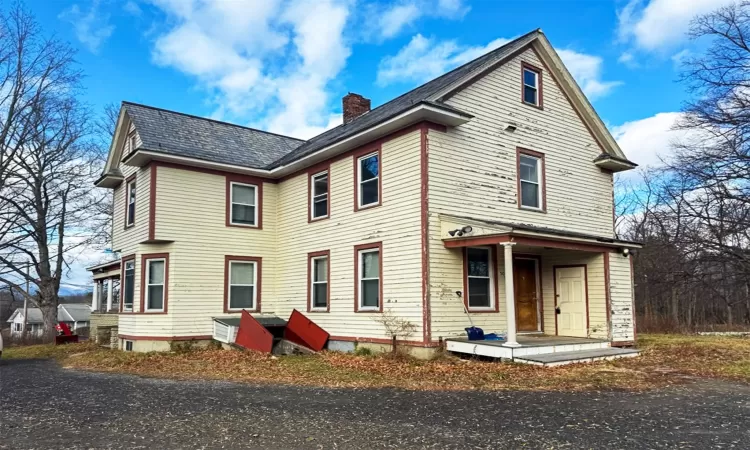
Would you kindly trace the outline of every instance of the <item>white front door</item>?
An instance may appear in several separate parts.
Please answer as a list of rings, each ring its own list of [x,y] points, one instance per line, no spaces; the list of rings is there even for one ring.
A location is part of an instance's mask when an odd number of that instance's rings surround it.
[[[558,335],[566,336],[587,337],[587,315],[586,270],[584,266],[578,266],[574,267],[561,267],[555,268],[557,306],[560,312],[558,316]]]

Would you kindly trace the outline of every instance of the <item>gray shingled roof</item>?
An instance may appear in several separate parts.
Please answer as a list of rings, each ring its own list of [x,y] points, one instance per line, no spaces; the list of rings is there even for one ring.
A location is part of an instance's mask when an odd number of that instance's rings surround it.
[[[263,168],[287,154],[305,141],[241,126],[124,101],[122,106],[134,124],[142,142],[140,148],[151,151],[199,159],[209,161],[255,168]]]
[[[365,130],[400,114],[420,103],[425,103],[451,110],[455,112],[461,112],[444,104],[432,101],[432,97],[473,72],[485,68],[487,64],[500,59],[512,53],[527,43],[527,39],[540,31],[535,30],[506,44],[412,90],[378,107],[348,123],[329,130],[311,139],[268,167],[273,168],[282,166],[315,152],[329,145]]]
[[[507,56],[527,44],[539,30],[535,30],[506,44],[404,94],[374,109],[346,124],[342,124],[307,141],[300,140],[245,127],[127,102],[123,102],[123,106],[134,123],[143,142],[141,148],[152,151],[253,168],[273,169],[290,163],[388,120],[419,104],[425,104],[462,114],[467,114],[435,100],[436,95],[476,71],[485,69],[488,65]]]

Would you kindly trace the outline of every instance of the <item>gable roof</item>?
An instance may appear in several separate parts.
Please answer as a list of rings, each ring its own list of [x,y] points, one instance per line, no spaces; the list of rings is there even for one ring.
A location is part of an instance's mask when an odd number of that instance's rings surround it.
[[[60,304],[58,307],[58,321],[70,321],[74,322],[89,321],[91,313],[91,309],[89,305],[83,304]]]
[[[31,307],[27,309],[28,314],[27,323],[32,324],[43,323],[43,316],[41,310],[38,308],[33,308]],[[16,317],[23,317],[23,308],[17,308],[11,316],[6,322],[13,322]]]
[[[122,107],[135,126],[141,140],[141,148],[157,152],[190,157],[203,160],[262,169],[282,157],[301,145],[305,141],[247,127],[129,102],[123,102]]]
[[[185,157],[259,170],[271,175],[279,169],[348,139],[360,136],[367,131],[422,105],[470,119],[471,115],[446,104],[442,101],[529,46],[538,53],[569,99],[604,152],[635,166],[625,156],[541,30],[537,29],[517,38],[422,85],[346,123],[326,131],[306,141],[232,124],[123,101],[122,108],[132,120],[142,140],[141,149],[172,156]],[[116,175],[115,170],[108,173]]]

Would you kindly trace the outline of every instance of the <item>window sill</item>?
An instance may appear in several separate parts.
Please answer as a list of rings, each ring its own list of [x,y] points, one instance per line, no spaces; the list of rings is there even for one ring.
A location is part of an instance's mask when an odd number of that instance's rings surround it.
[[[546,210],[544,209],[531,207],[525,206],[519,206],[519,209],[522,210],[531,212],[542,213],[546,214]]]
[[[329,313],[330,311],[328,307],[324,308],[312,308],[307,311],[310,313]]]
[[[357,205],[355,212],[359,211],[372,209],[378,207],[382,205],[382,204],[383,203],[379,202],[375,204],[362,205],[362,206]]]
[[[250,229],[263,229],[257,225],[241,224],[233,223],[229,223],[228,222],[227,227],[234,227]]]
[[[524,101],[522,101],[522,104],[540,110],[544,110],[543,106],[531,103]]]
[[[488,307],[484,308],[467,308],[468,312],[471,313],[497,313],[500,311],[499,310],[493,307]]]
[[[383,311],[379,308],[363,308],[359,307],[355,312],[360,313],[379,313]]]
[[[231,309],[225,308],[224,313],[230,314],[234,314],[241,313],[245,311],[252,314],[259,313],[261,312],[257,309],[251,309],[253,310],[242,308],[244,309]]]
[[[310,218],[309,221],[310,223],[315,222],[321,221],[329,219],[329,216],[327,215],[325,216]]]
[[[133,222],[132,224],[126,225],[124,226],[124,230],[128,230],[129,229],[134,228],[135,224]]]

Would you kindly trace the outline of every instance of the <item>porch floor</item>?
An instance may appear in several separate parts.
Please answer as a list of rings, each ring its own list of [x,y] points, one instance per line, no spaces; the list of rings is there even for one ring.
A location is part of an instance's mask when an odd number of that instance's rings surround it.
[[[570,345],[596,343],[606,343],[606,340],[576,337],[557,336],[540,334],[518,334],[517,341],[521,347],[539,347],[559,345]],[[504,341],[487,340],[475,341],[470,341],[465,337],[447,338],[446,341],[451,341],[468,342],[474,344],[478,344],[503,347]]]
[[[556,336],[537,334],[517,335],[518,347],[503,347],[504,341],[483,340],[479,341],[470,341],[465,337],[448,338],[445,342],[447,350],[456,353],[481,356],[511,360],[518,362],[545,365],[558,365],[637,355],[637,351],[621,352],[610,348],[610,342],[606,340],[576,337]],[[544,355],[549,357],[539,357]]]

